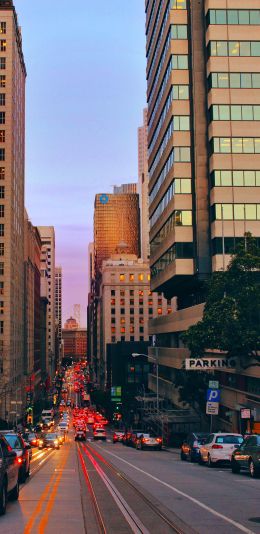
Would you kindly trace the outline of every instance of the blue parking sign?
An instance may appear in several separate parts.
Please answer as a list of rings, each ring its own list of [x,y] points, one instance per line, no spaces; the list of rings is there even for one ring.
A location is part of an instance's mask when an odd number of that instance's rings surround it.
[[[207,401],[210,402],[220,402],[220,390],[218,389],[208,389],[207,392]]]

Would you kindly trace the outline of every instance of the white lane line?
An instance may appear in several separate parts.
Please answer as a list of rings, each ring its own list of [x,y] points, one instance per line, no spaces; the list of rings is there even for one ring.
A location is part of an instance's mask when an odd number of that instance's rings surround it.
[[[247,534],[255,534],[254,532],[248,529],[241,524],[222,514],[186,493],[163,481],[131,463],[123,459],[117,455],[106,450],[106,453],[118,459],[122,462],[130,466],[134,469],[168,488],[174,492],[186,498],[200,507],[207,511],[213,515],[222,519],[228,523],[231,524],[241,531]],[[98,448],[102,448],[98,445],[97,446]]]
[[[83,446],[84,451],[93,465],[106,486],[109,492],[113,498],[132,530],[134,534],[150,534],[149,532],[125,500],[121,494],[104,472],[100,466],[86,448]]]

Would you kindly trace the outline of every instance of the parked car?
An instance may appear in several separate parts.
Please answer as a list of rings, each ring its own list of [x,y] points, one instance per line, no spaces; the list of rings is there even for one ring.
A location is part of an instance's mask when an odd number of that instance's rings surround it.
[[[200,449],[200,455],[199,462],[203,464],[203,463],[207,463],[208,467],[212,467],[219,462],[226,463],[230,463],[232,454],[235,448],[242,444],[243,438],[241,434],[231,433],[213,433],[208,436],[205,442]]]
[[[239,447],[233,451],[231,459],[231,468],[233,473],[239,473],[241,469],[249,470],[250,476],[253,478],[260,476],[260,434],[257,435],[247,436],[243,443]]]
[[[205,433],[197,432],[195,433],[190,433],[184,441],[181,447],[181,454],[180,456],[182,461],[188,460],[191,462],[198,462],[200,458],[200,449],[202,445],[204,445],[209,435],[209,433]]]
[[[4,515],[6,511],[6,506],[8,497],[14,500],[17,500],[19,496],[19,465],[18,465],[16,452],[12,449],[3,435],[0,435],[0,515]]]
[[[137,439],[146,432],[143,431],[145,430],[139,429],[141,430],[133,430],[131,433],[127,443],[126,444],[133,447],[136,447]]]
[[[31,450],[31,446],[23,440],[22,436],[11,430],[5,430],[1,432],[12,449],[16,452],[19,469],[19,482],[23,483],[30,474],[30,463],[32,454]]]
[[[122,431],[115,431],[113,435],[113,443],[122,442],[124,434],[124,432]]]
[[[162,448],[162,438],[160,437],[152,436],[148,433],[144,433],[142,434],[137,436],[135,445],[137,450],[143,450],[147,448],[150,449],[161,450]]]

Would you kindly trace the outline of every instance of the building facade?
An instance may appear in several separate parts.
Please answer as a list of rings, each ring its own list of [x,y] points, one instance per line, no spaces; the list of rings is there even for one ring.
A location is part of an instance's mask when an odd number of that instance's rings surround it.
[[[146,262],[150,255],[149,232],[149,208],[148,197],[149,199],[148,190],[149,181],[148,166],[148,153],[147,138],[148,134],[147,127],[147,109],[144,109],[143,114],[143,125],[138,128],[138,190],[139,194],[140,216],[140,227],[141,249],[141,256]]]
[[[150,290],[150,273],[149,264],[140,259],[135,255],[126,254],[119,251],[107,260],[103,262],[101,283],[100,290],[100,296],[98,304],[98,345],[97,356],[99,373],[98,371],[99,380],[102,385],[106,385],[107,381],[107,370],[106,366],[107,358],[107,348],[108,344],[120,342],[149,342],[148,324],[149,318],[151,319],[172,313],[174,303],[163,298],[162,294],[152,293]]]
[[[87,354],[87,330],[79,327],[77,321],[71,316],[65,323],[64,327],[62,331],[62,336],[64,351],[64,357],[66,358],[70,357],[75,359],[86,360]]]
[[[58,342],[60,348],[62,337],[62,267],[56,267],[55,270],[55,315],[56,323],[58,331]]]
[[[156,291],[162,291],[167,298],[177,297],[177,312],[163,320],[159,318],[151,321],[150,332],[157,336],[157,349],[150,349],[150,354],[158,353],[160,368],[160,392],[176,404],[179,395],[169,382],[169,376],[173,383],[176,371],[181,368],[187,351],[182,345],[180,334],[203,317],[204,281],[208,279],[212,271],[226,269],[234,247],[248,231],[259,239],[260,235],[260,106],[260,81],[259,0],[248,0],[242,7],[240,0],[207,0],[200,2],[193,0],[172,0],[168,2],[146,0],[148,132],[149,207],[151,262],[151,288]],[[259,368],[253,367],[240,373],[244,378],[240,380],[236,371],[224,373],[222,377],[221,417],[227,429],[237,428],[237,415],[241,406],[251,406],[259,419],[259,389],[253,387],[253,381],[259,381]],[[155,377],[151,377],[150,386],[155,390]]]
[[[48,357],[47,368],[51,377],[54,373],[55,351],[55,234],[54,227],[50,226],[39,226],[38,228],[41,238],[42,243],[41,254],[41,268],[46,275],[46,263],[47,265],[47,296],[48,300],[47,313],[47,341]]]
[[[14,418],[22,415],[21,411],[10,401],[24,401],[23,373],[24,369],[24,221],[24,174],[25,152],[25,87],[26,71],[23,54],[21,32],[12,0],[5,1],[0,0],[0,107],[0,219],[0,293],[1,297],[0,306],[0,389],[2,401],[0,405],[0,416],[13,422]]]

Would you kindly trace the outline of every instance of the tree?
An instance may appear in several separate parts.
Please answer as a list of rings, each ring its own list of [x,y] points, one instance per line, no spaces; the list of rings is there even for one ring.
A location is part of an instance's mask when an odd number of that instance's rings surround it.
[[[201,357],[205,354],[205,350],[212,350],[217,349],[225,352],[227,358],[238,358],[243,367],[260,364],[260,249],[250,233],[246,233],[244,238],[236,248],[226,271],[214,272],[209,283],[206,301],[202,320],[188,329],[181,337],[190,350],[193,357]]]

